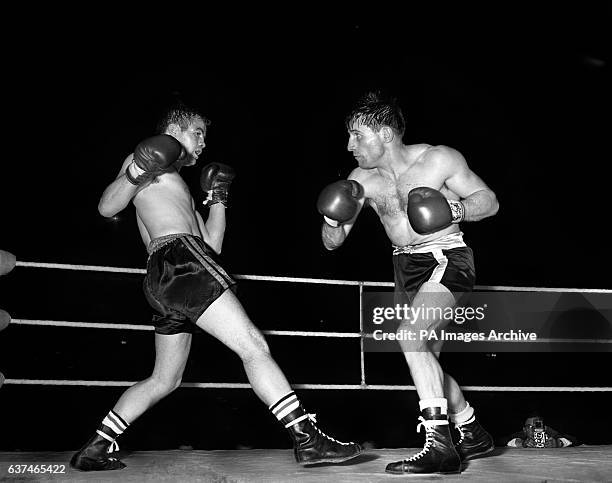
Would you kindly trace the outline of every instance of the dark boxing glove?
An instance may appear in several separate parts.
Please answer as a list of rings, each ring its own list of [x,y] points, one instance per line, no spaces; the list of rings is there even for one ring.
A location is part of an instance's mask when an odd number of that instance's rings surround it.
[[[206,197],[203,203],[206,207],[217,203],[221,203],[227,207],[228,205],[229,189],[232,182],[235,177],[235,172],[233,168],[225,164],[213,162],[203,167],[201,173],[200,181],[201,187]]]
[[[163,134],[148,138],[137,145],[133,154],[133,162],[128,165],[125,171],[127,180],[131,183],[137,186],[155,179],[156,177],[173,169],[173,164],[185,156],[185,152],[179,141],[170,135]]]
[[[323,215],[326,223],[331,226],[335,227],[352,219],[358,211],[359,207],[359,200],[364,196],[364,190],[362,185],[356,181],[352,180],[340,180],[325,187],[320,194],[317,201],[317,206],[319,213]]]
[[[11,318],[10,314],[4,310],[0,309],[0,331],[4,330],[10,323],[12,319]]]
[[[465,208],[461,202],[453,200],[447,200],[440,191],[427,187],[419,187],[411,190],[408,195],[407,213],[410,224],[415,232],[423,235],[430,234],[448,227],[452,224],[461,222],[464,218]]]
[[[16,265],[16,256],[9,252],[0,249],[0,275],[4,275],[8,273],[14,269]]]

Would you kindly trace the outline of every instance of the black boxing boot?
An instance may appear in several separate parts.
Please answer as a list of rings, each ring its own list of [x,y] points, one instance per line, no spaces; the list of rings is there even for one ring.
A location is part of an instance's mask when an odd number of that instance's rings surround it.
[[[455,444],[457,451],[463,460],[468,460],[494,451],[494,441],[492,437],[475,419],[474,410],[466,400],[466,407],[458,413],[454,414],[450,414],[450,419],[454,424],[459,434],[459,439]]]
[[[95,434],[86,444],[83,448],[73,455],[70,462],[70,466],[75,469],[82,471],[101,471],[122,469],[127,466],[118,459],[109,455],[111,443],[107,440],[98,434]]]
[[[110,411],[103,421],[93,437],[71,458],[70,465],[73,468],[82,471],[102,471],[122,469],[127,466],[117,458],[110,456],[111,453],[119,449],[116,439],[126,429],[128,425],[119,415],[112,411]]]
[[[420,422],[416,428],[419,433],[421,426],[425,428],[425,443],[422,450],[408,459],[388,464],[386,468],[386,473],[399,474],[427,474],[433,473],[452,474],[461,473],[461,460],[453,443],[445,407],[422,407],[421,411]]]
[[[467,460],[490,453],[494,450],[494,441],[491,435],[472,417],[468,422],[456,425],[458,431],[460,436],[459,441],[455,444],[457,451],[463,460]]]
[[[349,460],[359,455],[362,451],[360,445],[352,442],[347,443],[338,441],[322,432],[316,425],[315,415],[306,413],[306,417],[294,423],[287,428],[294,442],[294,455],[297,462],[303,465],[319,463],[337,463]]]
[[[294,392],[291,392],[269,408],[277,418],[287,429],[294,443],[294,455],[297,462],[302,465],[321,463],[337,463],[346,461],[359,455],[362,451],[360,445],[352,442],[345,443],[338,441],[322,432],[316,425],[315,415],[306,413]]]

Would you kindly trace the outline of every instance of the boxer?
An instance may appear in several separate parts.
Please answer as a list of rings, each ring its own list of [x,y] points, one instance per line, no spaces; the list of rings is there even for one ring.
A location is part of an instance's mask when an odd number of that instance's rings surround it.
[[[230,186],[235,174],[231,166],[213,162],[203,168],[200,180],[209,216],[204,220],[179,172],[182,167],[195,165],[204,150],[209,121],[201,114],[185,106],[179,106],[170,110],[161,122],[160,134],[143,140],[124,161],[115,180],[105,190],[97,207],[104,217],[112,217],[132,202],[136,209],[136,220],[142,240],[149,254],[143,287],[146,297],[154,312],[156,358],[152,375],[126,390],[103,420],[91,439],[73,456],[70,463],[73,468],[84,471],[121,469],[126,465],[111,454],[117,449],[116,440],[140,415],[180,385],[196,326],[217,338],[240,357],[252,388],[280,423],[287,429],[294,443],[294,457],[299,464],[334,463],[348,460],[361,453],[359,444],[341,442],[329,437],[318,428],[314,416],[306,411],[272,356],[262,334],[249,318],[235,294],[236,282],[225,270],[220,256],[224,237]]]
[[[475,275],[472,250],[465,244],[460,227],[460,222],[474,222],[493,215],[498,211],[498,202],[494,193],[469,167],[461,153],[450,147],[425,144],[403,144],[405,121],[397,101],[376,92],[370,92],[361,98],[347,117],[348,147],[358,165],[345,180],[336,181],[323,189],[317,201],[318,210],[324,217],[321,232],[323,245],[329,250],[335,250],[344,243],[364,205],[369,205],[378,216],[393,247],[396,302],[443,309],[455,307],[455,294],[472,291]],[[427,433],[424,449],[410,458],[389,464],[385,471],[395,474],[418,473],[459,473],[462,461],[493,451],[493,440],[474,417],[474,410],[465,399],[457,382],[442,369],[438,359],[443,340],[431,343],[425,340],[405,341],[400,343],[419,397],[420,422],[416,429],[423,427]],[[421,329],[440,331],[450,321],[421,317],[400,323],[398,331],[411,329],[418,334]],[[459,430],[460,438],[456,445],[452,440],[449,421]],[[433,311],[422,310],[421,314],[429,314]]]

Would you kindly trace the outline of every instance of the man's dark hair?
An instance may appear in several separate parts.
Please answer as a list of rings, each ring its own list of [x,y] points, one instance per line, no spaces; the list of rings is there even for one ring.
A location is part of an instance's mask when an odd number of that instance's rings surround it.
[[[345,123],[347,129],[351,129],[357,122],[370,128],[375,131],[379,131],[383,126],[387,126],[393,129],[400,138],[403,136],[405,129],[405,120],[401,109],[397,102],[396,98],[386,95],[380,91],[370,91],[360,98],[346,118]]]
[[[176,102],[166,109],[166,110],[160,118],[157,125],[157,132],[161,134],[165,133],[170,124],[176,124],[183,130],[187,129],[190,123],[197,117],[201,118],[206,126],[210,125],[211,121],[207,118],[199,111],[181,102]]]

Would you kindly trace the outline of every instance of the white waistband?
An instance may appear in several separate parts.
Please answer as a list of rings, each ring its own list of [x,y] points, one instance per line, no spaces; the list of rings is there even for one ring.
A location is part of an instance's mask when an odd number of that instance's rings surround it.
[[[442,237],[419,244],[413,245],[399,246],[393,245],[393,255],[420,253],[428,253],[437,250],[446,250],[454,248],[463,247],[467,246],[463,239],[463,234],[461,231],[446,235]]]

